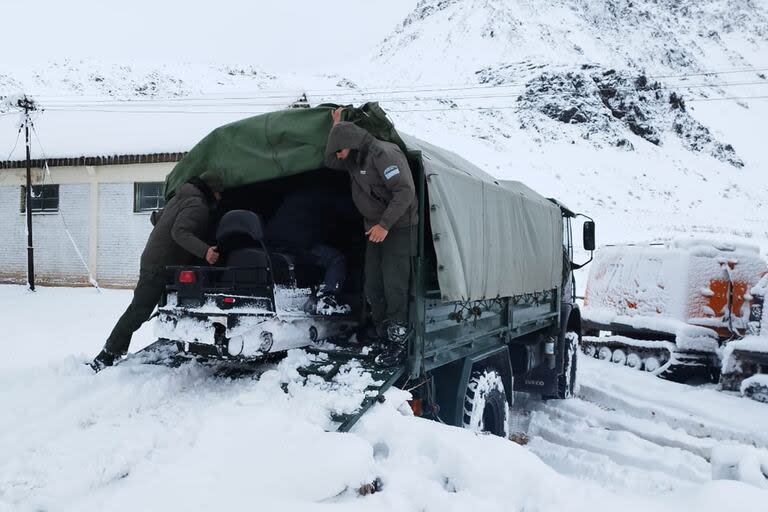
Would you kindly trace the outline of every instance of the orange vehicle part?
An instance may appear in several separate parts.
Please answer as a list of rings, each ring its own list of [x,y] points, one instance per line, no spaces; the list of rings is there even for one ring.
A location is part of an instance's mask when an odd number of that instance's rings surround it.
[[[731,283],[726,280],[712,280],[709,287],[714,294],[709,299],[709,307],[714,311],[717,316],[724,314],[727,306],[731,289]],[[749,284],[743,281],[737,281],[732,284],[733,293],[732,298],[732,302],[730,310],[731,314],[739,315],[745,302],[744,296],[747,294]]]
[[[749,288],[749,283],[742,281],[736,281],[732,283],[725,279],[714,279],[710,281],[709,288],[714,294],[710,296],[707,304],[717,318],[726,318],[729,316],[739,317],[745,302],[745,297]],[[735,333],[729,332],[727,328],[717,328],[718,335],[722,337],[727,337]],[[713,315],[700,312],[699,316],[704,317]],[[728,310],[729,294],[731,303],[730,312]],[[738,334],[743,334],[740,329]]]

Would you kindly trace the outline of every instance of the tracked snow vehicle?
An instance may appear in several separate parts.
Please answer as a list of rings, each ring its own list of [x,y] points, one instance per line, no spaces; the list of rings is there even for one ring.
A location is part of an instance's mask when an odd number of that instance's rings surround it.
[[[681,381],[697,376],[715,378],[719,375],[721,348],[726,341],[741,337],[746,333],[753,296],[748,293],[766,270],[766,262],[760,258],[758,248],[747,245],[724,244],[701,240],[677,240],[666,244],[607,246],[599,250],[589,276],[584,304],[584,322],[586,335],[582,340],[582,348],[586,355],[653,373],[663,378]]]
[[[720,382],[723,389],[731,391],[737,391],[746,396],[756,400],[768,403],[768,311],[765,307],[765,298],[768,293],[768,274],[751,290],[751,303],[749,320],[747,324],[746,335],[743,339],[735,340],[729,343],[724,350]]]
[[[167,288],[165,304],[159,308],[155,331],[159,338],[176,341],[183,352],[203,356],[233,358],[259,358],[331,339],[345,339],[352,335],[357,326],[357,320],[350,316],[329,316],[307,311],[306,305],[322,275],[319,267],[302,261],[297,255],[269,248],[264,244],[261,220],[256,213],[246,210],[232,210],[225,214],[218,224],[216,235],[217,245],[222,255],[223,265],[170,267],[174,283]]]
[[[296,302],[313,280],[298,274],[312,272],[287,255],[261,242],[253,215],[248,229],[237,231],[241,244],[232,250],[227,228],[221,228],[228,216],[248,217],[242,209],[268,220],[286,192],[321,180],[349,193],[348,175],[324,168],[324,149],[331,126],[331,106],[281,111],[250,118],[218,128],[191,150],[166,178],[167,195],[191,177],[212,169],[222,176],[225,187],[219,241],[224,249],[221,265],[172,268],[175,280],[167,289],[167,303],[160,309],[159,341],[142,352],[148,362],[176,365],[192,356],[236,364],[251,374],[259,374],[258,363],[285,349],[300,347],[314,357],[299,372],[308,379],[334,381],[352,364],[374,377],[358,409],[332,415],[338,430],[345,431],[393,385],[412,391],[411,407],[417,415],[499,435],[508,434],[509,405],[516,390],[548,398],[567,398],[576,386],[577,345],[581,335],[581,315],[574,301],[572,228],[578,214],[517,182],[497,180],[452,152],[399,133],[376,103],[343,111],[344,120],[354,122],[379,139],[397,144],[407,157],[415,183],[418,202],[417,251],[412,260],[406,359],[390,368],[375,364],[375,350],[353,343],[352,328],[366,324],[368,316],[361,280],[365,240],[360,219],[350,219],[350,226],[339,226],[336,244],[348,257],[348,276],[344,299],[354,308],[348,317],[319,318],[296,311]],[[594,250],[594,222],[584,222],[584,248]]]

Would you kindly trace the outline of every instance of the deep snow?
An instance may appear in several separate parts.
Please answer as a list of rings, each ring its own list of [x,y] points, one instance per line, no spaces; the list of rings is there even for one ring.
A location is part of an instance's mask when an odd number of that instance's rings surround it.
[[[766,1],[584,0],[471,0],[287,2],[272,3],[226,0],[202,11],[177,0],[121,6],[12,0],[2,7],[7,21],[35,12],[33,38],[24,23],[7,23],[0,35],[6,66],[0,73],[0,96],[28,91],[48,110],[35,115],[34,157],[186,150],[216,125],[290,104],[305,90],[312,103],[381,100],[399,129],[456,151],[498,177],[518,180],[595,218],[599,243],[634,242],[688,236],[749,241],[768,251],[766,157],[763,125],[768,111],[765,99],[720,100],[766,94]],[[528,447],[405,416],[386,404],[375,409],[349,435],[326,433],[329,410],[355,405],[355,386],[343,397],[325,386],[300,386],[295,370],[305,356],[299,351],[258,380],[222,380],[198,365],[174,369],[126,365],[93,377],[81,363],[95,354],[130,297],[127,291],[41,287],[35,295],[13,286],[0,286],[0,449],[0,510],[207,510],[213,508],[396,510],[632,510],[762,511],[768,501],[759,468],[765,462],[767,407],[708,387],[690,388],[654,379],[651,375],[582,359],[582,390],[576,400],[538,404],[518,422],[529,427]],[[624,105],[601,100],[599,89],[550,102],[538,90],[584,72],[584,65],[619,74]],[[704,126],[714,142],[697,150],[675,128],[672,91],[685,98],[688,127]],[[0,108],[0,158],[23,156],[23,145],[15,145],[18,115]],[[663,93],[646,108],[627,84],[641,75],[658,82]],[[615,116],[639,105],[652,131]],[[385,491],[361,499],[353,490],[379,476]],[[153,340],[147,325],[134,337],[133,350]],[[718,157],[729,143],[742,167]],[[350,368],[351,383],[366,379]],[[712,478],[745,479],[749,484]]]
[[[359,402],[367,377],[352,367],[336,384],[302,383],[295,369],[309,356],[297,350],[256,380],[218,378],[207,368],[193,364],[174,369],[127,363],[94,376],[83,362],[97,351],[112,324],[130,298],[128,291],[39,287],[36,293],[8,285],[0,287],[3,320],[0,332],[7,353],[0,374],[0,510],[202,510],[249,507],[268,510],[435,510],[598,511],[622,510],[762,511],[768,492],[755,476],[766,456],[768,407],[708,388],[694,388],[658,380],[644,373],[580,359],[582,384],[578,399],[531,404],[528,447],[405,415],[395,410],[406,396],[395,390],[348,434],[329,433],[331,410],[348,410]],[[380,477],[384,491],[363,497],[356,490]],[[143,329],[131,347],[136,350],[152,339]],[[715,476],[733,478],[736,470],[753,484],[711,478]],[[718,451],[715,469],[708,461]]]

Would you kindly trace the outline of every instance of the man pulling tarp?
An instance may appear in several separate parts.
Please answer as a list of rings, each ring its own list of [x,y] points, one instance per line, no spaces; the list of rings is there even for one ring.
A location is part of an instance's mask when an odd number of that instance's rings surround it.
[[[364,219],[367,242],[365,256],[365,296],[371,307],[371,315],[379,337],[387,341],[387,353],[380,358],[381,363],[390,364],[399,361],[404,353],[404,344],[407,332],[410,261],[415,252],[417,215],[416,195],[412,174],[405,155],[395,144],[379,140],[363,129],[350,122],[341,122],[341,107],[332,113],[333,124],[326,148],[326,165],[331,168],[347,171],[350,177],[352,198]]]

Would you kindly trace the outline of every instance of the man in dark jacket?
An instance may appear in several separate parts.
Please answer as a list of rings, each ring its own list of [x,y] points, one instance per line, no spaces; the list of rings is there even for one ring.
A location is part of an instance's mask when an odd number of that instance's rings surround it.
[[[417,214],[417,202],[412,175],[404,153],[394,144],[376,139],[365,130],[349,122],[341,122],[341,108],[332,112],[333,124],[326,147],[326,165],[331,168],[347,171],[351,179],[352,199],[364,219],[367,239],[365,261],[365,294],[371,306],[372,317],[380,336],[386,335],[389,351],[381,360],[394,363],[404,355],[404,342],[407,334],[409,281],[411,257],[415,253]]]
[[[207,233],[211,209],[221,197],[222,183],[217,174],[208,171],[182,185],[174,196],[166,205],[161,215],[153,217],[156,222],[141,257],[139,278],[132,301],[113,329],[102,350],[91,363],[92,368],[97,372],[108,366],[112,366],[116,359],[127,353],[132,335],[151,315],[162,296],[167,282],[166,266],[188,264],[196,258],[203,259],[213,266],[219,258],[216,246],[210,246],[203,240]]]
[[[338,225],[347,223],[349,218],[354,214],[354,207],[344,193],[329,185],[320,184],[304,187],[289,193],[266,225],[264,232],[266,244],[272,249],[283,250],[296,256],[298,261],[320,266],[325,270],[324,280],[315,297],[311,298],[305,309],[313,314],[348,314],[351,310],[349,305],[341,303],[339,296],[346,278],[346,260],[344,254],[330,244]]]

